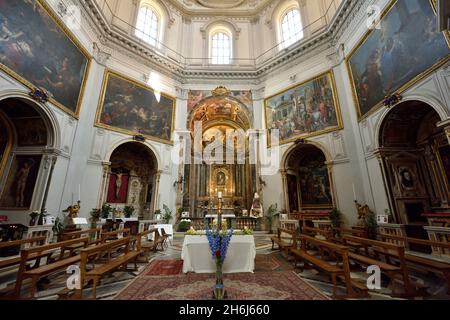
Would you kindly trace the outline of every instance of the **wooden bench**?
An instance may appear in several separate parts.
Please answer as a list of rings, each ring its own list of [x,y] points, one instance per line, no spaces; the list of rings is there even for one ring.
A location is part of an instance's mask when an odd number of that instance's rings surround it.
[[[37,246],[45,244],[46,239],[45,235],[40,237],[38,237],[20,240],[0,242],[0,248],[16,247],[20,246],[20,247],[24,246],[24,248]],[[10,257],[0,260],[0,269],[2,269],[20,264],[21,259],[20,255],[18,256]],[[38,258],[38,255],[34,255],[30,257],[30,259],[34,259]]]
[[[343,239],[346,244],[350,246],[354,243],[358,244],[358,250],[360,245],[364,245],[364,252],[366,255],[350,252],[349,257],[350,260],[360,265],[366,266],[366,267],[374,265],[378,266],[382,272],[383,272],[389,277],[390,281],[389,285],[394,284],[396,277],[398,274],[403,282],[404,292],[399,294],[393,291],[394,296],[412,297],[416,296],[420,296],[424,295],[414,288],[408,275],[404,247],[394,244],[388,243],[381,241],[345,235]],[[379,250],[395,252],[395,255],[398,260],[398,264],[394,265],[380,260],[371,256],[371,250],[374,252]]]
[[[163,240],[164,239],[159,236],[159,233],[157,229],[151,229],[139,233],[134,237],[137,239],[136,246],[136,250],[144,255],[145,261],[146,262],[148,262],[148,258],[150,250],[151,251],[156,251],[158,246]],[[148,240],[149,234],[153,234],[153,240]]]
[[[409,268],[413,268],[415,266],[421,268],[425,268],[425,271],[430,271],[441,276],[446,280],[448,287],[448,291],[450,294],[450,262],[433,259],[430,255],[430,257],[421,256],[406,252],[404,256]],[[433,241],[399,236],[379,234],[379,236],[383,241],[392,243],[394,242],[401,246],[406,246],[408,244],[417,244],[429,246],[440,247],[447,249],[450,249],[450,243]],[[389,262],[389,258],[397,258],[395,251],[389,250],[376,250],[377,255],[378,254],[384,255]]]
[[[68,247],[82,243],[87,246],[88,242],[88,238],[80,238],[71,240],[25,249],[21,250],[21,260],[15,288],[14,295],[19,298],[21,294],[22,284],[26,278],[31,278],[31,282],[30,297],[33,298],[36,292],[37,286],[37,281],[41,278],[55,273],[65,269],[66,268],[71,265],[77,264],[80,260],[80,255],[66,257],[66,253]],[[46,255],[47,257],[45,265],[41,266],[37,260],[36,267],[30,270],[27,270],[27,263],[33,255],[40,256]],[[53,254],[58,255],[52,258]]]
[[[72,232],[66,233],[61,236],[61,241],[66,241],[79,238],[86,237],[88,240],[88,246],[95,245],[101,243],[101,239],[100,235],[102,230],[99,228],[95,229],[91,229]],[[78,245],[73,245],[66,248],[70,251],[71,249],[70,254],[72,254],[77,250],[83,248],[83,244],[76,244]]]
[[[118,230],[106,232],[102,232],[101,235],[101,243],[104,243],[108,241],[115,240],[119,240],[117,239],[128,237],[130,234],[130,229],[118,229]]]
[[[85,248],[80,251],[81,258],[80,263],[80,289],[77,291],[76,298],[82,299],[84,286],[91,280],[93,280],[93,286],[92,290],[93,298],[96,299],[96,291],[99,280],[105,275],[123,267],[126,270],[128,263],[133,262],[136,270],[137,268],[136,261],[141,252],[132,250],[130,250],[130,246],[133,239],[130,237],[126,237],[121,239],[108,242],[93,247]],[[92,267],[88,269],[89,263]]]
[[[296,242],[297,232],[295,231],[279,228],[277,232],[277,236],[275,236],[271,237],[272,245],[272,250],[275,250],[275,244],[279,245],[278,246],[278,249],[282,252],[284,251],[288,256],[289,252],[290,247],[291,248],[295,248],[296,246]],[[283,233],[287,235],[284,237],[282,236]]]
[[[299,239],[301,243],[301,248],[291,248],[290,251],[294,257],[296,268],[299,258],[304,264],[304,268],[311,264],[321,271],[329,275],[333,284],[333,298],[339,298],[337,294],[337,280],[340,279],[345,283],[346,289],[346,295],[341,297],[342,298],[368,297],[368,291],[367,287],[351,279],[348,252],[348,248],[328,241],[322,240],[306,235],[300,235]],[[307,251],[309,247],[316,247],[322,258],[311,254]],[[334,265],[329,261],[325,261],[324,252],[328,252],[330,258],[334,258]]]

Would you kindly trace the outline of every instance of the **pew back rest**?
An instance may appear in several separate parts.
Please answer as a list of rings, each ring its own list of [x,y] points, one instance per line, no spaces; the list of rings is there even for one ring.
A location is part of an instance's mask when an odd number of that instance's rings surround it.
[[[318,239],[317,238],[306,235],[300,235],[300,237],[299,238],[302,244],[302,249],[306,251],[306,243],[309,243],[314,245],[318,247],[325,248],[329,250],[337,253],[341,255],[348,255],[348,247],[341,245],[329,242],[329,241]]]
[[[404,262],[405,250],[404,246],[398,245],[393,243],[389,243],[381,241],[358,237],[345,235],[344,237],[343,235],[344,244],[345,244],[349,242],[361,244],[365,246],[367,253],[369,248],[377,248],[382,251],[387,251],[392,250],[397,252],[397,255],[399,259],[400,259],[402,263]]]
[[[80,261],[80,268],[82,276],[86,275],[87,268],[87,264],[90,263],[94,264],[97,263],[106,263],[117,257],[127,253],[130,251],[130,244],[133,238],[129,237],[125,237],[120,239],[111,241],[104,243],[91,247],[85,248],[80,251],[81,260]]]
[[[327,230],[316,228],[305,226],[303,226],[302,229],[302,233],[309,236],[315,236],[313,237],[320,236],[326,239],[326,240],[335,238],[332,230]]]
[[[159,237],[159,234],[158,229],[148,229],[137,234],[134,238],[136,240],[134,246],[135,247],[137,251],[141,251],[141,248],[142,242],[148,239],[150,234],[153,234],[152,241],[157,241]]]
[[[450,249],[450,242],[441,242],[422,239],[398,236],[382,234],[379,234],[379,236],[383,241],[390,242],[394,242],[399,244],[397,245],[402,245],[403,247],[406,243],[411,244],[428,245],[428,246],[445,248],[446,249]]]
[[[102,232],[101,235],[101,242],[103,243],[107,241],[114,240],[115,240],[128,237],[130,234],[130,229],[118,229],[118,230],[107,232]]]
[[[0,248],[5,248],[12,247],[21,246],[21,249],[24,249],[37,246],[41,246],[45,243],[46,239],[45,235],[40,237],[37,237],[19,240],[9,241],[4,241],[0,242]]]
[[[98,229],[93,229],[78,231],[66,233],[61,236],[62,237],[62,241],[65,241],[74,239],[78,238],[87,237],[94,242],[100,239],[101,229],[102,228],[96,228]]]

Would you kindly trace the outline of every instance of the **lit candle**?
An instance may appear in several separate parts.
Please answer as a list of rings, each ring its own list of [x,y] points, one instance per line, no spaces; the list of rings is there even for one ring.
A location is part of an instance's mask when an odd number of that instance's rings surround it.
[[[222,199],[223,195],[222,192],[218,192],[218,198],[221,199]]]
[[[353,193],[353,197],[354,201],[357,201],[356,190],[355,191],[355,186],[356,185],[352,184]]]

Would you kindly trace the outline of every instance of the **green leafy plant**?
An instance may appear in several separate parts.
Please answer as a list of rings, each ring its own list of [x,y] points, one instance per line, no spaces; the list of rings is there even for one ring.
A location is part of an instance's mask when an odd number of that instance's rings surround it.
[[[182,219],[184,220],[181,220],[178,226],[178,231],[181,232],[188,232],[186,231],[190,230],[191,224],[191,220],[186,219]]]
[[[280,213],[277,208],[277,204],[272,204],[268,209],[266,214],[265,216],[267,224],[269,228],[269,232],[270,234],[274,232],[273,231],[272,229],[275,218],[280,215]]]
[[[36,225],[36,219],[39,215],[39,212],[35,211],[33,213],[32,211],[29,215],[31,219],[29,225],[32,226]]]
[[[98,220],[99,221],[102,214],[102,210],[100,209],[95,208],[91,210],[90,215],[91,215],[90,220],[91,224],[91,228],[96,228],[97,224]]]
[[[329,214],[329,218],[331,222],[332,226],[332,227],[335,231],[335,235],[338,236],[340,236],[340,229],[342,225],[342,214],[340,210],[336,208],[334,208]]]
[[[165,224],[169,224],[173,217],[173,213],[172,212],[167,205],[163,205],[163,208],[165,212],[162,217],[163,220]]]
[[[376,218],[375,213],[371,211],[370,211],[366,214],[365,219],[365,224],[368,236],[368,237],[373,239],[377,237],[376,236],[378,229],[378,224]]]
[[[110,204],[107,203],[103,204],[103,205],[101,209],[101,216],[103,219],[107,219],[111,212],[112,212],[112,208]]]
[[[64,226],[61,218],[60,217],[56,217],[55,222],[52,228],[52,230],[54,233],[54,235],[59,236],[61,235],[64,229]]]
[[[157,220],[159,215],[160,217],[162,213],[160,209],[157,209],[154,213],[155,220],[156,218]]]
[[[134,214],[135,210],[136,209],[132,206],[125,206],[123,210],[125,218],[129,218]]]
[[[47,210],[41,210],[38,214],[38,225],[43,225],[44,223],[44,218],[48,215],[46,211]]]

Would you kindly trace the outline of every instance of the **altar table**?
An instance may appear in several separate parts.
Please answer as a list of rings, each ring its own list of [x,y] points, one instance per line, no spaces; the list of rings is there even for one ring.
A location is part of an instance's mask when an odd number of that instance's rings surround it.
[[[190,272],[201,273],[215,273],[216,269],[215,259],[213,260],[207,237],[202,235],[196,235],[194,236],[186,235],[184,240],[181,257],[184,262],[183,265],[183,272],[186,273]],[[254,236],[250,235],[233,235],[230,242],[226,258],[223,267],[223,273],[253,273],[255,266],[256,249],[255,245]]]

